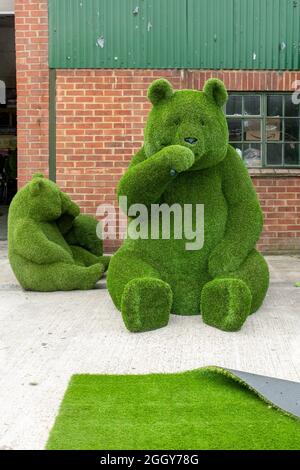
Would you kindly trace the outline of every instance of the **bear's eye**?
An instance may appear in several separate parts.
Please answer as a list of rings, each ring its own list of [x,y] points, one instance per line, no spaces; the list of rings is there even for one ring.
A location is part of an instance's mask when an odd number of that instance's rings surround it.
[[[200,120],[200,124],[201,126],[205,126],[205,122],[204,119],[201,118]]]
[[[172,122],[173,125],[178,126],[180,123],[180,118],[176,117],[175,117]]]

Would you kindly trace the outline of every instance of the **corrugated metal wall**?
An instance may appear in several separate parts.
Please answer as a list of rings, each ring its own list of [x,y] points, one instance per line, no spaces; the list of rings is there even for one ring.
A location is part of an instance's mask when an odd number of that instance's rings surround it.
[[[49,0],[49,33],[50,39],[49,57],[50,67],[57,68],[175,68],[252,69],[285,69],[296,70],[300,68],[300,0]]]

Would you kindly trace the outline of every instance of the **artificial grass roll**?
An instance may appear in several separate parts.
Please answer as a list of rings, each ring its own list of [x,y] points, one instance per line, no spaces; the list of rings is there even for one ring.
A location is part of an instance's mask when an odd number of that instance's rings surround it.
[[[129,375],[76,375],[72,377],[47,444],[47,449],[94,450],[155,450],[159,449],[180,450],[226,449],[243,450],[300,449],[300,421],[273,407],[238,379],[220,368],[204,368],[198,370],[181,373],[169,374]]]

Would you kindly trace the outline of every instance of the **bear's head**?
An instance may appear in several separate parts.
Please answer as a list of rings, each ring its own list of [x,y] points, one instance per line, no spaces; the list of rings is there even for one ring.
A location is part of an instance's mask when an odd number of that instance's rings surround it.
[[[227,100],[228,95],[223,82],[218,79],[210,79],[205,83],[203,91],[191,90],[184,90],[174,91],[170,83],[164,79],[158,79],[151,84],[148,90],[148,97],[153,106],[147,121],[144,138],[144,147],[147,158],[167,146],[175,144],[185,146],[192,150],[195,156],[195,162],[191,170],[198,170],[216,165],[225,157],[228,145],[228,129],[226,120],[223,110],[223,106]]]
[[[76,218],[80,210],[74,205],[68,195],[62,192],[56,184],[43,176],[41,173],[33,174],[32,180],[19,190],[14,198],[13,205],[19,216],[28,216],[37,221],[43,221],[47,222],[56,220],[66,211],[70,212],[73,211]]]

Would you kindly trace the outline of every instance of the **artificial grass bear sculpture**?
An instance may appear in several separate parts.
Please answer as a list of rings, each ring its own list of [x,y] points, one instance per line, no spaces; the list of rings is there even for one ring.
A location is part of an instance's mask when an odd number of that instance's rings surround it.
[[[108,272],[108,289],[117,308],[121,310],[126,327],[133,332],[145,331],[165,326],[168,322],[170,313],[185,315],[201,314],[205,323],[224,330],[232,331],[240,329],[249,314],[257,310],[263,301],[268,287],[268,267],[263,257],[254,249],[263,225],[262,212],[249,175],[241,159],[228,143],[228,128],[222,108],[227,99],[227,92],[222,82],[216,78],[207,81],[202,92],[191,90],[174,91],[168,81],[160,79],[153,82],[148,91],[148,96],[153,106],[146,124],[144,145],[133,158],[129,168],[120,181],[118,188],[118,196],[127,196],[128,207],[136,203],[144,204],[148,209],[153,203],[178,204],[191,204],[194,210],[197,204],[204,204],[204,246],[197,250],[186,250],[186,239],[177,239],[174,234],[176,227],[171,225],[171,239],[144,237],[128,237],[112,259]],[[140,228],[143,233],[143,223],[150,227],[152,222],[150,210]]]
[[[102,256],[102,242],[96,235],[97,220],[87,215],[80,215],[80,209],[68,196],[60,190],[56,184],[45,178],[40,174],[36,174],[15,196],[10,206],[8,221],[8,233],[9,259],[13,270],[18,280],[24,289],[36,291],[49,291],[83,289],[92,289],[101,277],[108,264],[108,258]]]

